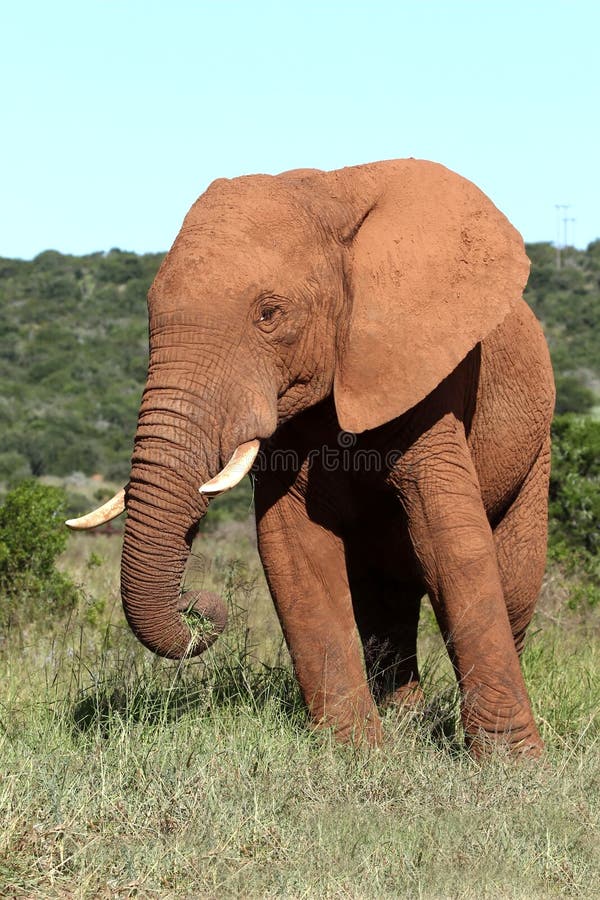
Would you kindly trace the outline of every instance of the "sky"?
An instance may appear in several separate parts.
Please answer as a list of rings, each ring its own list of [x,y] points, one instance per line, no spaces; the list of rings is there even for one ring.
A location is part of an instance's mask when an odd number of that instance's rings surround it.
[[[415,156],[438,161],[478,184],[530,242],[564,240],[581,248],[600,236],[600,51],[600,3],[593,0],[259,0],[21,0],[3,3],[0,13],[0,256],[30,258],[47,249],[76,254],[119,248],[138,252],[163,251],[169,248],[189,206],[213,179],[257,172],[274,173],[297,167],[335,168],[383,159]]]

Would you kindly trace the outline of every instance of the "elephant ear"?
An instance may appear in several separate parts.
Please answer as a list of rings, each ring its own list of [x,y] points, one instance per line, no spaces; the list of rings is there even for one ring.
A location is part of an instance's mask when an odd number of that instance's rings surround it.
[[[349,168],[337,173],[337,184],[356,211],[355,225],[347,229],[346,280],[352,303],[347,335],[339,354],[339,363],[334,382],[334,395],[339,422],[344,430],[359,432],[374,428],[399,416],[428,395],[489,332],[496,328],[521,298],[530,267],[520,235],[489,199],[470,182],[437,164],[410,159]]]

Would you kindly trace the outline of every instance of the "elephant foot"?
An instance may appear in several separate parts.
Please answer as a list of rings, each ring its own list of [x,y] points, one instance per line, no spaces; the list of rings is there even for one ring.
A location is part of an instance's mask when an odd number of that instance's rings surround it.
[[[415,680],[402,685],[382,699],[381,708],[386,709],[391,708],[408,711],[419,711],[423,706],[425,701],[424,694],[419,681]]]
[[[507,677],[495,684],[474,684],[468,689],[462,684],[461,716],[466,746],[473,758],[480,759],[498,752],[520,759],[537,759],[543,755],[544,745],[536,726],[516,655],[514,654],[515,667],[518,676],[511,680]]]
[[[324,718],[313,724],[313,731],[329,731],[337,743],[350,744],[359,747],[378,747],[382,744],[383,736],[381,719],[377,711],[373,710],[364,718],[355,717],[348,722],[328,718]]]
[[[495,735],[482,730],[478,732],[465,734],[465,744],[470,755],[480,762],[502,753],[516,760],[530,760],[535,761],[541,759],[544,754],[544,744],[540,736],[536,733],[525,738],[517,739],[509,734],[501,734]]]

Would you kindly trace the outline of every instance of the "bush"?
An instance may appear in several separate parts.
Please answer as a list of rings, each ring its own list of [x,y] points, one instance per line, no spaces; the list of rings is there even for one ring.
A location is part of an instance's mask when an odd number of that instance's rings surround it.
[[[553,425],[553,452],[550,488],[550,557],[565,563],[571,572],[577,574],[581,579],[579,595],[592,605],[600,602],[600,589],[598,585],[600,578],[600,422],[572,415],[556,416]]]
[[[71,579],[56,569],[56,560],[65,548],[68,536],[64,523],[66,496],[62,490],[30,480],[23,482],[8,493],[0,510],[0,589],[3,595],[3,602],[0,606],[0,625],[4,628],[45,617],[49,619],[73,607],[77,600],[77,590]]]
[[[592,555],[600,553],[600,421],[568,415],[556,417],[553,424],[553,453],[550,489],[550,505],[552,532],[575,549],[582,548]]]

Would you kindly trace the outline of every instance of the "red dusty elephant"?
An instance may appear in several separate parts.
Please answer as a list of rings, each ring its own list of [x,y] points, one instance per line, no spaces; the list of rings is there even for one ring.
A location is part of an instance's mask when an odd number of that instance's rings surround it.
[[[223,627],[223,609],[213,596],[181,594],[181,580],[190,545],[212,495],[235,485],[257,461],[256,512],[260,556],[312,721],[331,727],[340,738],[380,740],[381,724],[375,701],[412,702],[421,694],[415,642],[421,596],[429,594],[460,685],[462,719],[468,746],[476,753],[496,741],[535,756],[542,748],[518,660],[539,590],[545,563],[550,439],[554,392],[550,360],[540,327],[522,298],[529,267],[520,236],[476,186],[437,164],[411,159],[376,163],[329,172],[304,170],[215,181],[193,205],[149,292],[150,362],[135,441],[129,485],[107,507],[69,524],[87,528],[127,508],[122,565],[122,597],[127,618],[138,639],[158,654],[175,657],[202,652],[208,642],[193,638],[182,610],[196,609]]]

